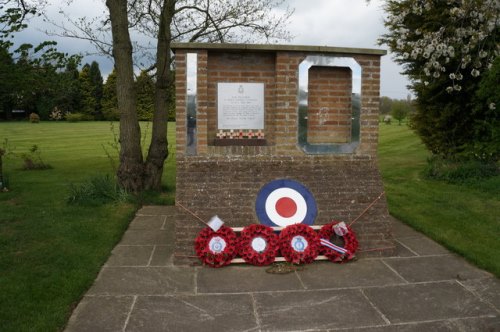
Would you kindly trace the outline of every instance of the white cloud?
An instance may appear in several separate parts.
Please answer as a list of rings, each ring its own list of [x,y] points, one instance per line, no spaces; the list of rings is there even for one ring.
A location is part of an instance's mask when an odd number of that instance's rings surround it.
[[[383,8],[384,0],[373,0],[368,3],[364,0],[291,0],[286,3],[295,9],[289,28],[291,32],[295,37],[292,43],[296,44],[328,46],[385,49],[377,44],[377,38],[386,31],[383,22],[384,13]],[[381,95],[393,98],[405,98],[409,92],[406,87],[408,80],[399,73],[403,70],[395,63],[389,54],[382,58],[381,73]]]

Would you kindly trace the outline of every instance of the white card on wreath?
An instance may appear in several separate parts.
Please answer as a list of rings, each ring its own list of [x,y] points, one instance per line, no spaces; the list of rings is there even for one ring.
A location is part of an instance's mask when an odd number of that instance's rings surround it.
[[[216,232],[221,228],[224,223],[217,215],[211,218],[208,223],[207,223],[210,228],[215,232]]]

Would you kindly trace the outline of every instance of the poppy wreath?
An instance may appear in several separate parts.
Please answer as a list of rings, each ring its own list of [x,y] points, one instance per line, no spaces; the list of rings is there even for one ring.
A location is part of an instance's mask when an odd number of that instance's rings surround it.
[[[259,266],[264,266],[273,263],[277,254],[279,249],[278,244],[278,237],[274,232],[272,228],[264,225],[252,224],[252,225],[245,227],[240,234],[238,245],[238,253],[246,263]],[[255,248],[260,247],[262,248]]]
[[[333,249],[328,246],[322,245],[321,252],[331,261],[340,263],[345,262],[351,260],[355,257],[355,252],[358,248],[358,242],[355,234],[349,225],[346,225],[347,233],[342,236],[341,237],[343,241],[343,246],[333,246],[338,247],[337,250]],[[332,221],[332,222],[323,226],[320,230],[318,234],[320,238],[329,241],[331,240],[332,236],[338,236],[334,230],[334,226],[338,224],[338,221]]]
[[[296,264],[300,264],[311,263],[318,256],[320,249],[319,235],[309,226],[304,224],[296,224],[285,227],[281,232],[279,238],[280,250],[283,257],[289,262]]]
[[[209,227],[203,229],[199,234],[195,240],[195,250],[197,255],[201,260],[205,264],[215,268],[222,267],[230,264],[231,260],[237,255],[237,238],[235,232],[230,228],[226,226],[222,226],[216,233]]]

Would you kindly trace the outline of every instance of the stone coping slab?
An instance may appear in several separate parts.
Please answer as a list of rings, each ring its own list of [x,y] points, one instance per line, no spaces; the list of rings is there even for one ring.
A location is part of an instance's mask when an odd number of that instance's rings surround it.
[[[379,49],[359,48],[338,47],[326,46],[300,45],[267,44],[254,44],[232,43],[171,43],[171,50],[184,49],[201,49],[227,51],[286,51],[309,52],[328,53],[351,54],[387,55],[387,51]]]

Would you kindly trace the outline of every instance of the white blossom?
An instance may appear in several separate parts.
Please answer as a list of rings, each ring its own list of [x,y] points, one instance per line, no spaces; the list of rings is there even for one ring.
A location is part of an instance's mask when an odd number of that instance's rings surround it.
[[[440,15],[448,19],[448,24],[432,25],[422,25],[413,30],[408,28],[406,19],[410,15],[420,16],[423,21],[435,10],[434,5],[439,1],[423,0],[406,0],[403,9],[389,14],[386,23],[394,33],[385,40],[392,39],[392,43],[398,45],[393,51],[406,63],[418,62],[423,65],[422,76],[428,79],[422,82],[426,85],[435,78],[439,78],[442,73],[451,72],[447,76],[450,80],[450,84],[445,90],[449,92],[450,88],[456,91],[460,91],[462,86],[452,83],[463,79],[462,71],[469,71],[473,77],[477,77],[487,70],[479,70],[479,68],[491,68],[493,60],[500,55],[500,43],[491,49],[491,40],[485,43],[486,39],[491,37],[493,32],[500,24],[500,0],[492,0],[473,1],[469,0],[447,0]],[[452,68],[450,64],[457,64]]]
[[[496,108],[496,104],[492,102],[492,103],[489,104],[489,109],[491,110],[495,110]]]

